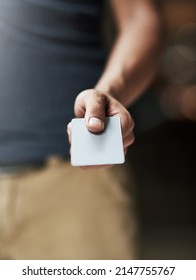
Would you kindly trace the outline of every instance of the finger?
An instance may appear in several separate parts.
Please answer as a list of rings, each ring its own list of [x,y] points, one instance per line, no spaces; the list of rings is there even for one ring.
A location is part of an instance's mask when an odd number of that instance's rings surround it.
[[[106,102],[107,104],[106,98],[105,96],[101,94],[97,94],[96,90],[94,93],[95,94],[90,94],[86,100],[86,106],[85,119],[86,125],[89,131],[96,133],[98,133],[104,130],[105,124],[105,120]]]
[[[100,132],[104,129],[105,125],[105,111],[107,103],[107,99],[105,95],[104,95],[100,92],[96,90],[90,89],[91,90],[86,90],[80,93],[76,99],[74,107],[74,109],[76,117],[80,117],[81,118],[85,117],[85,122],[87,127],[89,131],[96,133]]]
[[[134,140],[135,140],[134,135],[134,134],[132,131],[130,134],[123,139],[123,146],[126,148],[132,144],[133,144]]]
[[[120,114],[121,122],[122,132],[123,138],[127,137],[129,134],[130,136],[130,134],[133,129],[135,125],[133,120],[131,116],[128,111],[126,111]]]
[[[71,128],[71,123],[72,122],[68,123],[67,128],[67,130],[68,140],[71,145],[71,135],[72,131]]]

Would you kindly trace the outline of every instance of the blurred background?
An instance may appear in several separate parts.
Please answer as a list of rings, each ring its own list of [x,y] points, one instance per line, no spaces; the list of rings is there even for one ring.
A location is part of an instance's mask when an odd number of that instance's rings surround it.
[[[140,250],[140,258],[145,259],[196,259],[196,136],[196,41],[196,1],[185,0],[165,1],[160,1],[163,19],[165,26],[165,47],[160,71],[154,85],[138,103],[132,108],[136,123],[136,143],[130,151],[130,156],[135,179],[136,206],[138,211],[139,228]]]
[[[138,115],[139,124],[137,141],[130,153],[136,184],[136,189],[137,205],[140,224],[140,257],[143,259],[196,259],[196,137],[196,125],[195,127],[196,116],[196,1],[185,0],[165,1],[160,1],[165,29],[165,48],[160,72],[155,83],[143,101],[139,101],[137,106],[143,117],[141,121]],[[149,121],[144,125],[145,119]],[[137,113],[135,117],[137,122]]]
[[[196,259],[196,134],[196,11],[196,0],[164,0],[159,2],[164,24],[163,34],[165,43],[160,71],[153,85],[146,93],[130,110],[136,122],[136,140],[128,155],[131,160],[135,185],[136,206],[139,224],[139,241],[140,247],[139,258],[144,259]],[[115,33],[113,28],[112,17],[107,16],[105,26],[106,43],[109,47]]]

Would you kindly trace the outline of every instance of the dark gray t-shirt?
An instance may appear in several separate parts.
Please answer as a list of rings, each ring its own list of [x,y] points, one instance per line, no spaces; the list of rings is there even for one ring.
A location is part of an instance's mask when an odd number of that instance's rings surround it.
[[[69,147],[66,134],[66,126],[73,116],[73,107],[75,98],[80,91],[94,86],[101,73],[104,62],[104,54],[101,44],[99,28],[102,18],[102,0],[0,0],[0,164],[11,164],[41,160],[50,155],[60,155],[68,157],[69,153]]]

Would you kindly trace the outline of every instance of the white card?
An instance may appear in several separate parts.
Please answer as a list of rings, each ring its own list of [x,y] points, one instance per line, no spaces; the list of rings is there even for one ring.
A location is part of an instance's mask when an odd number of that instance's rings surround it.
[[[117,164],[121,164],[125,161],[123,145],[121,127],[120,118],[121,117],[117,116],[106,118],[106,125],[104,130],[102,133],[96,134],[88,131],[85,124],[85,119],[81,118],[77,118],[72,120],[72,134],[71,157],[71,164],[74,166],[85,166],[98,165]]]

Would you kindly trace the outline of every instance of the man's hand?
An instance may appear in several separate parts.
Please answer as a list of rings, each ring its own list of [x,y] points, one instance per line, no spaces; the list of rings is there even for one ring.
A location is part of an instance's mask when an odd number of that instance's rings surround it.
[[[74,109],[76,117],[81,118],[85,118],[86,127],[90,131],[94,133],[98,133],[104,130],[105,126],[105,117],[119,116],[121,120],[122,134],[123,139],[124,153],[126,154],[128,146],[130,146],[134,141],[134,133],[133,135],[134,122],[126,108],[119,102],[108,94],[105,94],[95,89],[90,89],[82,92],[77,96],[75,103]],[[71,143],[71,124],[69,123],[67,129],[70,145]]]

